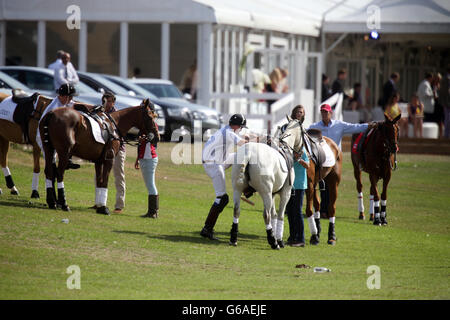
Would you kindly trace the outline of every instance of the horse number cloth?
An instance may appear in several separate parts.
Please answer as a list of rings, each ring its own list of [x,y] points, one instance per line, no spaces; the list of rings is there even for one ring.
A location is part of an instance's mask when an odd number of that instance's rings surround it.
[[[12,101],[12,96],[5,98],[0,104],[0,119],[6,120],[14,123],[13,118],[14,112],[16,108],[17,104]]]

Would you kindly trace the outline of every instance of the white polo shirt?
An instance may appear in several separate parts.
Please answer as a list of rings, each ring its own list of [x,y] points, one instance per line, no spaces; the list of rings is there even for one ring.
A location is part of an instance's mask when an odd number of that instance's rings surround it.
[[[233,131],[229,125],[227,125],[219,130],[212,136],[208,140],[203,148],[202,157],[203,162],[208,163],[224,164],[229,154],[233,152],[236,145],[243,139]]]

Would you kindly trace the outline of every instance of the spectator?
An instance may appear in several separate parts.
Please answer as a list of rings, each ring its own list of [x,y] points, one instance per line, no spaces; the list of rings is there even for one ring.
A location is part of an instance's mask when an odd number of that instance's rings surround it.
[[[279,85],[282,79],[282,74],[279,68],[275,68],[270,74],[269,76],[270,80],[270,83],[265,85],[265,92],[281,93],[280,88],[279,90]],[[268,106],[268,112],[270,115],[271,109],[271,105],[277,100],[267,100]]]
[[[436,121],[438,125],[438,137],[441,138],[443,137],[444,129],[444,122],[445,120],[444,111],[439,94],[441,85],[440,83],[442,79],[442,75],[440,73],[436,73],[433,75],[432,86],[435,102],[435,111]]]
[[[398,72],[393,72],[395,73],[392,73],[389,80],[384,84],[383,89],[383,95],[381,99],[380,98],[379,103],[383,110],[384,111],[386,107],[386,105],[389,99],[398,91],[397,88],[397,84],[400,79],[400,76]]]
[[[355,83],[353,89],[353,96],[350,100],[347,108],[353,111],[358,111],[362,110],[363,106],[362,100],[361,89],[361,84],[359,83]]]
[[[283,93],[287,93],[289,89],[288,82],[288,78],[287,80],[288,74],[289,74],[287,69],[283,68],[281,69],[279,69],[281,74],[281,80],[279,84],[278,85],[278,92]]]
[[[354,124],[345,122],[338,120],[332,120],[332,110],[331,106],[327,104],[323,104],[320,109],[322,120],[313,124],[308,128],[313,129],[318,129],[322,131],[322,135],[331,138],[341,149],[341,142],[343,135],[364,132],[368,127],[368,123],[358,124]],[[328,209],[329,195],[328,188],[326,185],[321,187],[321,195],[320,212],[314,213],[314,219],[319,219],[321,215],[324,217],[328,217]]]
[[[306,171],[309,167],[309,159],[306,153],[305,147],[303,147],[301,155],[296,154],[294,164],[295,178],[289,201],[286,207],[286,213],[288,217],[290,234],[288,238],[287,244],[294,247],[305,247],[304,230],[304,224],[302,212],[302,208],[305,191],[307,188],[307,175]],[[300,120],[302,123],[305,116],[304,106],[298,105],[292,110],[291,118]]]
[[[322,75],[322,84],[321,101],[323,102],[327,100],[331,95],[331,89],[329,83],[329,78],[327,75],[323,74]]]
[[[139,67],[135,67],[133,70],[133,74],[132,78],[134,79],[138,78],[141,74],[141,69]]]
[[[441,86],[440,97],[441,102],[443,106],[444,114],[444,137],[446,138],[450,138],[450,67],[447,67],[447,72],[444,78]]]
[[[396,117],[402,113],[402,112],[398,104],[398,103],[400,99],[400,94],[396,91],[388,101],[386,105],[385,114],[390,117],[391,120],[395,119]],[[401,137],[407,137],[408,135],[408,119],[405,117],[401,117],[399,121],[398,120],[399,128],[399,132]]]
[[[434,93],[431,85],[433,78],[432,74],[427,72],[425,75],[425,79],[419,84],[418,91],[419,100],[423,104],[424,108],[424,122],[437,122],[435,111],[435,106]]]
[[[408,115],[409,121],[413,126],[413,134],[415,138],[423,138],[423,104],[421,103],[417,94],[413,94],[408,105]]]
[[[71,62],[70,63],[71,58],[70,54],[66,52],[62,57],[62,64],[57,67],[54,71],[54,84],[55,88],[59,88],[62,84],[69,84],[74,85],[79,82],[79,78],[75,69]]]
[[[65,53],[63,50],[58,50],[56,54],[56,60],[48,66],[48,68],[53,70],[53,71],[59,68],[62,63],[62,58]]]
[[[343,93],[344,95],[344,99],[352,98],[344,93],[344,89],[345,81],[347,76],[347,72],[346,69],[340,69],[338,72],[337,79],[333,82],[331,90],[332,90],[332,95],[336,94],[337,93]]]
[[[197,64],[196,59],[191,66],[184,72],[180,85],[180,89],[184,94],[188,94],[190,95],[192,100],[196,100],[197,96],[198,74],[197,68]]]

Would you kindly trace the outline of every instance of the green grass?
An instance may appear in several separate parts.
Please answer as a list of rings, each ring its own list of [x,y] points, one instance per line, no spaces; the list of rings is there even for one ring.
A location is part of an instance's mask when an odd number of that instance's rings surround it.
[[[298,248],[287,247],[278,251],[271,250],[267,243],[262,213],[262,201],[256,194],[254,208],[243,202],[237,247],[228,246],[229,232],[232,221],[232,205],[227,207],[219,218],[216,229],[220,242],[211,242],[200,237],[199,233],[214,196],[213,186],[200,165],[173,165],[170,159],[173,144],[160,144],[159,149],[160,161],[157,170],[157,185],[160,195],[159,219],[143,219],[138,216],[146,212],[147,202],[146,189],[140,172],[133,168],[135,149],[127,147],[126,177],[127,181],[126,208],[122,214],[98,215],[88,208],[94,201],[94,165],[83,162],[81,169],[66,171],[65,186],[71,212],[53,211],[44,208],[45,199],[44,178],[42,173],[40,184],[41,200],[29,204],[32,164],[30,153],[14,147],[10,152],[9,165],[21,196],[9,195],[3,180],[0,184],[4,194],[0,196],[0,299],[282,299],[449,299],[450,253],[449,247],[450,157],[417,155],[398,155],[399,167],[393,174],[388,194],[388,227],[375,227],[368,221],[358,221],[355,184],[349,154],[344,154],[343,178],[339,190],[336,221],[337,245],[333,247],[323,241],[317,246]],[[81,270],[81,290],[68,290],[66,268],[77,264]],[[372,264],[381,268],[381,289],[369,290],[365,284],[369,276],[366,271]],[[295,266],[303,263],[312,266],[325,266],[331,269],[330,273],[316,274],[310,269],[299,269]],[[114,179],[111,174],[108,205],[113,210],[115,196]],[[364,175],[365,205],[368,209],[368,177]],[[227,187],[231,196],[230,169],[227,173]],[[327,232],[327,220],[322,220],[324,239]],[[305,219],[305,237],[309,239],[309,229]],[[286,217],[285,240],[289,230]],[[68,224],[60,222],[64,218],[71,220]]]

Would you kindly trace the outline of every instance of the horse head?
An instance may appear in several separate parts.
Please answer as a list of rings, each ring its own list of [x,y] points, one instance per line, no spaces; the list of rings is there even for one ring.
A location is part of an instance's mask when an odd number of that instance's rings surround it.
[[[303,144],[302,134],[302,126],[299,120],[288,117],[289,121],[286,127],[280,134],[279,141],[283,144],[288,146],[290,150],[296,153],[301,153],[301,149]]]
[[[383,145],[385,152],[389,155],[396,153],[398,149],[398,142],[399,128],[397,123],[401,117],[399,114],[396,118],[392,119],[385,114],[385,120],[381,126],[381,131],[383,138]]]
[[[144,99],[139,107],[141,108],[142,112],[142,126],[139,128],[141,132],[147,136],[149,136],[153,135],[154,137],[158,137],[158,141],[159,140],[159,136],[158,129],[156,123],[157,114],[155,108],[154,104],[151,102],[149,98],[145,98],[147,99]]]

